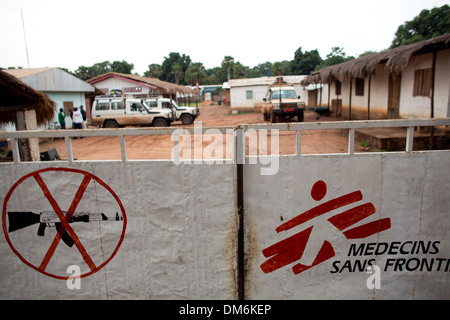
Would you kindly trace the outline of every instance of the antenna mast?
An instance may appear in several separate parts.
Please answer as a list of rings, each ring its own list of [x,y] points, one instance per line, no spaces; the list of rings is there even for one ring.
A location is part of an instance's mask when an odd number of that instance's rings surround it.
[[[21,7],[21,13],[23,29],[25,44],[26,53],[27,59],[28,68],[30,68],[29,58],[28,54],[27,39],[26,41],[25,27],[23,15],[23,11]]]

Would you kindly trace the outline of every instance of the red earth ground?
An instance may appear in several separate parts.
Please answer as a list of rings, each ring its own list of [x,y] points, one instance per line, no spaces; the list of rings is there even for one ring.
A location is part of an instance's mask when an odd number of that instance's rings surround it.
[[[310,130],[301,132],[301,154],[346,153],[348,148],[348,134],[346,130]],[[174,143],[169,135],[167,136],[126,136],[127,159],[131,160],[140,159],[171,159]],[[115,137],[87,137],[72,140],[74,158],[78,160],[121,160],[119,139]],[[200,106],[200,115],[195,122],[201,122],[202,127],[213,127],[236,126],[240,124],[254,124],[265,123],[262,114],[251,112],[241,112],[235,115],[231,113],[231,107],[213,105],[211,106]],[[279,135],[279,154],[296,154],[296,132],[281,131]],[[55,147],[62,160],[67,158],[64,139],[56,139],[49,142],[41,142],[40,147],[41,152]],[[337,121],[334,117],[319,116],[313,112],[305,112],[304,122],[310,122]],[[226,158],[231,159],[230,147],[226,153],[226,137],[222,138],[224,146],[222,151],[218,152],[217,159],[222,159],[222,155],[226,154]],[[355,152],[366,152],[369,148],[361,146],[355,141]],[[214,140],[204,136],[202,144],[204,148]],[[173,128],[184,128],[180,121],[171,124]],[[182,154],[182,158],[189,159],[189,155]],[[270,137],[267,143],[270,151]],[[194,127],[193,123],[186,127]],[[194,147],[193,139],[190,146]],[[212,156],[216,158],[214,152]]]

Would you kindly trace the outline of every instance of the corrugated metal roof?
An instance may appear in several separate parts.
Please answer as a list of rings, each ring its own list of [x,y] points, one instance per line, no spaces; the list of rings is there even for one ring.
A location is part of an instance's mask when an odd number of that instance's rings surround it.
[[[60,69],[56,68],[36,68],[34,69],[15,69],[3,70],[7,73],[14,76],[34,89],[46,92],[95,92],[95,87]]]
[[[265,86],[273,84],[276,81],[278,77],[272,76],[274,77],[264,77],[244,79],[233,79],[229,81],[229,85],[232,89],[234,87],[249,86]],[[303,75],[294,75],[292,76],[283,76],[283,80],[290,84],[300,84],[301,81],[307,77]]]

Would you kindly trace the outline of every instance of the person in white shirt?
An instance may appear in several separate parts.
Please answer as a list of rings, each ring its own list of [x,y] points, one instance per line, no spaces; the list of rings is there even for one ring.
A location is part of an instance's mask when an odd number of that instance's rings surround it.
[[[73,111],[72,119],[73,123],[73,129],[82,129],[83,118],[81,113],[79,109],[76,106]]]

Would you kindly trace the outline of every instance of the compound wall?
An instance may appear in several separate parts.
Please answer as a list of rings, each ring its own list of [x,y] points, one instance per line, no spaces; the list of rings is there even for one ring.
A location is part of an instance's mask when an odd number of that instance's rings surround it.
[[[393,153],[354,155],[287,157],[280,158],[278,175],[270,176],[259,175],[260,165],[247,165],[244,170],[247,269],[246,280],[246,299],[449,299],[450,251],[449,221],[450,195],[450,152],[430,152],[426,153]]]
[[[0,165],[1,184],[0,189],[0,199],[3,206],[3,229],[5,235],[0,238],[0,298],[5,299],[228,299],[236,299],[236,221],[233,165],[176,165],[169,161],[147,162],[80,162],[70,165],[58,162],[25,163]],[[67,214],[72,210],[77,215],[91,217],[90,221],[73,222],[69,224],[75,234],[69,233],[75,243],[70,248],[65,242],[57,240],[55,223],[49,223],[44,236],[38,236],[39,220],[21,217],[55,211],[59,209]],[[66,279],[76,273],[67,267],[73,265],[80,266],[80,289],[69,290]],[[101,212],[109,219],[93,221]],[[15,230],[10,230],[11,222],[19,227]],[[12,222],[9,215],[15,215],[17,219]]]
[[[175,164],[169,161],[104,162],[53,162],[0,164],[3,235],[0,239],[0,298],[7,299],[238,299],[238,234],[236,164]],[[245,299],[449,299],[450,246],[449,229],[450,151],[429,152],[277,157],[278,169],[274,175],[261,175],[262,161],[253,161],[243,167],[245,229],[244,244],[245,274]],[[69,288],[67,279],[76,273],[69,266],[79,266],[81,289]],[[80,219],[58,226],[58,213]],[[50,217],[39,236],[40,217]]]

